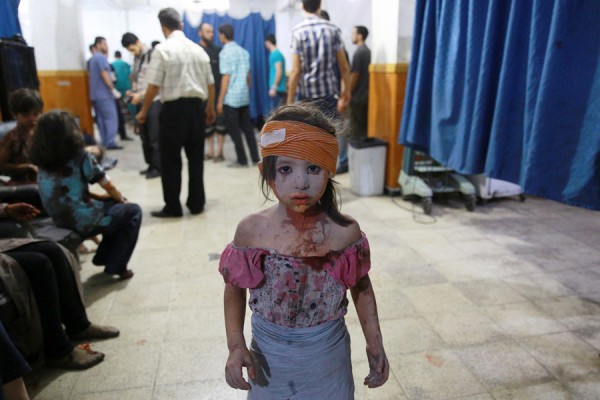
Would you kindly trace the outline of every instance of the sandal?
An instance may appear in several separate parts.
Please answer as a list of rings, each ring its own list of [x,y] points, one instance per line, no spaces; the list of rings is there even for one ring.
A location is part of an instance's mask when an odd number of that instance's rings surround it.
[[[92,350],[90,344],[85,344],[76,347],[67,355],[63,357],[55,359],[46,359],[45,365],[50,368],[56,368],[70,370],[84,370],[92,367],[98,364],[104,360],[105,356],[103,353]]]
[[[73,335],[69,335],[72,340],[80,340],[103,339],[108,339],[118,337],[120,333],[118,329],[110,326],[105,326],[97,325],[92,323],[88,328],[81,332],[77,334]]]
[[[225,161],[225,159],[223,155],[220,155],[216,156],[213,160],[213,162],[218,163],[216,162],[221,162]]]

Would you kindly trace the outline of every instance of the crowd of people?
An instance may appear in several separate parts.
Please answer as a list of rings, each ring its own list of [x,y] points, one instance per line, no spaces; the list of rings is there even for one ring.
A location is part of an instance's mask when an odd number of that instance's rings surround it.
[[[349,337],[343,318],[347,310],[346,292],[350,290],[367,340],[370,371],[364,383],[373,388],[384,384],[390,372],[381,337],[374,294],[368,276],[370,266],[368,241],[355,220],[338,212],[333,175],[348,171],[344,122],[354,138],[365,137],[367,129],[369,48],[364,44],[369,32],[364,26],[355,26],[351,41],[358,46],[350,64],[340,31],[320,8],[320,0],[303,0],[306,19],[292,30],[292,68],[288,76],[285,59],[273,34],[265,36],[265,46],[269,52],[268,93],[273,111],[262,128],[259,144],[250,115],[251,62],[249,52],[237,43],[233,25],[224,23],[216,28],[223,48],[214,43],[215,27],[205,22],[199,28],[200,43],[192,42],[183,35],[181,17],[173,8],[162,9],[157,17],[166,40],[146,47],[134,33],[126,32],[120,44],[135,57],[131,67],[117,50],[113,64],[107,62],[108,47],[103,36],[95,39],[88,64],[91,99],[102,145],[88,148],[77,120],[68,112],[55,110],[42,114],[43,104],[38,92],[25,88],[11,94],[11,107],[18,125],[0,141],[0,173],[10,176],[10,184],[29,188],[21,198],[2,199],[0,217],[25,222],[44,214],[58,227],[74,231],[81,239],[102,237],[91,263],[104,267],[104,273],[125,281],[134,275],[127,265],[134,250],[142,220],[141,207],[127,201],[99,164],[105,150],[118,150],[117,135],[129,141],[125,127],[128,115],[141,139],[146,169],[140,172],[149,179],[161,177],[164,206],[150,213],[155,218],[180,218],[185,213],[179,199],[182,183],[182,149],[188,160],[188,196],[185,204],[192,215],[203,213],[206,200],[203,178],[204,161],[224,162],[224,137],[230,134],[237,157],[226,165],[232,168],[259,166],[265,196],[272,192],[279,201],[278,205],[240,221],[235,237],[222,254],[219,269],[225,281],[225,311],[227,342],[230,352],[226,367],[226,382],[233,388],[249,390],[249,398],[290,397],[299,387],[306,396],[330,392],[333,397],[354,392],[350,361]],[[92,339],[109,339],[119,335],[117,328],[91,323],[86,316],[77,257],[58,243],[27,238],[15,240],[0,239],[0,327],[0,375],[7,398],[27,398],[21,377],[42,357],[47,366],[68,369],[87,369],[102,361],[105,355],[74,343]],[[16,320],[9,306],[20,307],[16,289],[26,284],[35,300],[31,321]],[[250,292],[253,333],[252,347],[248,348],[242,333],[247,288]],[[306,348],[319,368],[290,369],[290,357],[307,357]],[[319,370],[336,377],[337,386],[321,380]],[[284,272],[283,265],[296,269],[294,284]],[[95,183],[105,191],[101,195],[89,190]],[[249,381],[242,378],[242,367],[248,368]],[[293,389],[288,384],[291,375],[298,385]],[[270,368],[270,376],[260,373]]]

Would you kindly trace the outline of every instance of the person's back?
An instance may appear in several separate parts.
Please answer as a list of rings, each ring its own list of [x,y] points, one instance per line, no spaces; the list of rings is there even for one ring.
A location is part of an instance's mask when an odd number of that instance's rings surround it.
[[[123,94],[127,91],[131,89],[130,74],[131,76],[131,68],[129,64],[118,57],[112,64],[117,79],[115,83],[115,88]]]
[[[210,60],[206,52],[199,46],[185,37],[182,31],[173,31],[165,42],[159,44],[153,49],[152,58],[148,69],[154,77],[155,73],[152,70],[156,68],[156,63],[160,63],[166,72],[164,79],[164,85],[160,87],[161,101],[167,101],[174,100],[178,98],[193,97],[197,97],[197,92],[205,92],[200,83],[204,78],[204,69],[203,65],[209,64]],[[173,88],[179,88],[178,92],[181,96],[174,97],[171,94]],[[185,81],[178,79],[183,76],[188,77]]]
[[[338,49],[343,48],[340,29],[330,22],[311,14],[307,19],[296,26],[292,32],[292,51],[300,57],[302,68],[299,87],[299,95],[303,98],[314,99],[339,94],[340,84],[336,71],[336,60]]]
[[[224,104],[233,107],[240,107],[250,104],[248,81],[248,75],[250,71],[250,55],[248,51],[233,41],[226,44],[223,48],[220,55],[221,61],[226,60],[221,65],[221,73],[230,75],[228,89],[224,99]]]

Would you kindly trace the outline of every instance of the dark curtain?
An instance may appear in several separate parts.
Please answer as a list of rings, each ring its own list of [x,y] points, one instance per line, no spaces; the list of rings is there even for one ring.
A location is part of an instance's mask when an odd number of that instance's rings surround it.
[[[234,27],[234,40],[241,46],[249,51],[251,59],[251,73],[252,83],[250,89],[250,111],[252,119],[262,115],[266,115],[270,110],[268,78],[269,71],[268,60],[269,53],[264,44],[265,38],[268,34],[275,34],[275,19],[273,15],[269,20],[264,20],[260,13],[251,13],[243,19],[235,19],[227,15],[209,14],[204,13],[200,22],[209,22],[215,29],[215,43],[222,46],[218,36],[218,28],[221,24],[228,23]],[[187,20],[187,16],[184,13],[184,33],[191,41],[199,42],[198,32],[198,26],[191,26]]]
[[[520,184],[526,193],[600,211],[600,0],[417,0],[414,41],[399,142],[427,153],[433,158],[460,173],[469,174],[484,173],[488,176]]]
[[[0,38],[11,37],[16,34],[21,34],[21,29],[18,17],[18,7],[21,0],[0,0]]]

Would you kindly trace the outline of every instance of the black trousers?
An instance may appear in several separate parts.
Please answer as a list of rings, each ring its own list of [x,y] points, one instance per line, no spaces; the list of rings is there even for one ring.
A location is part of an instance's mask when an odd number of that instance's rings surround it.
[[[362,103],[352,103],[351,101],[350,106],[351,132],[353,138],[366,138],[368,129],[368,102]]]
[[[227,131],[231,136],[234,143],[237,157],[237,162],[243,165],[247,165],[248,163],[242,139],[241,133],[243,133],[250,151],[250,155],[253,163],[258,163],[259,159],[257,143],[254,132],[254,127],[250,118],[249,106],[245,106],[237,108],[231,107],[224,105],[225,126]]]
[[[147,163],[150,169],[155,169],[161,171],[159,138],[160,124],[159,120],[162,104],[158,101],[154,101],[148,111],[146,122],[141,126],[140,135],[145,162]]]
[[[125,121],[122,110],[121,101],[120,99],[116,99],[115,102],[117,112],[118,120],[118,132],[122,140],[126,137]]]
[[[205,202],[205,196],[203,180],[205,115],[204,102],[197,98],[182,98],[177,100],[164,103],[160,116],[160,144],[161,176],[165,206],[163,210],[167,213],[174,214],[182,214],[182,208],[179,198],[181,190],[182,178],[181,174],[182,168],[181,149],[184,149],[188,162],[188,196],[186,204],[191,212],[199,212],[203,210]]]
[[[45,356],[49,358],[58,358],[68,354],[73,350],[73,346],[62,327],[63,323],[68,334],[77,334],[88,328],[90,324],[86,314],[85,308],[80,299],[72,269],[62,250],[54,242],[34,242],[5,253],[17,261],[28,277],[39,311],[43,333]]]

